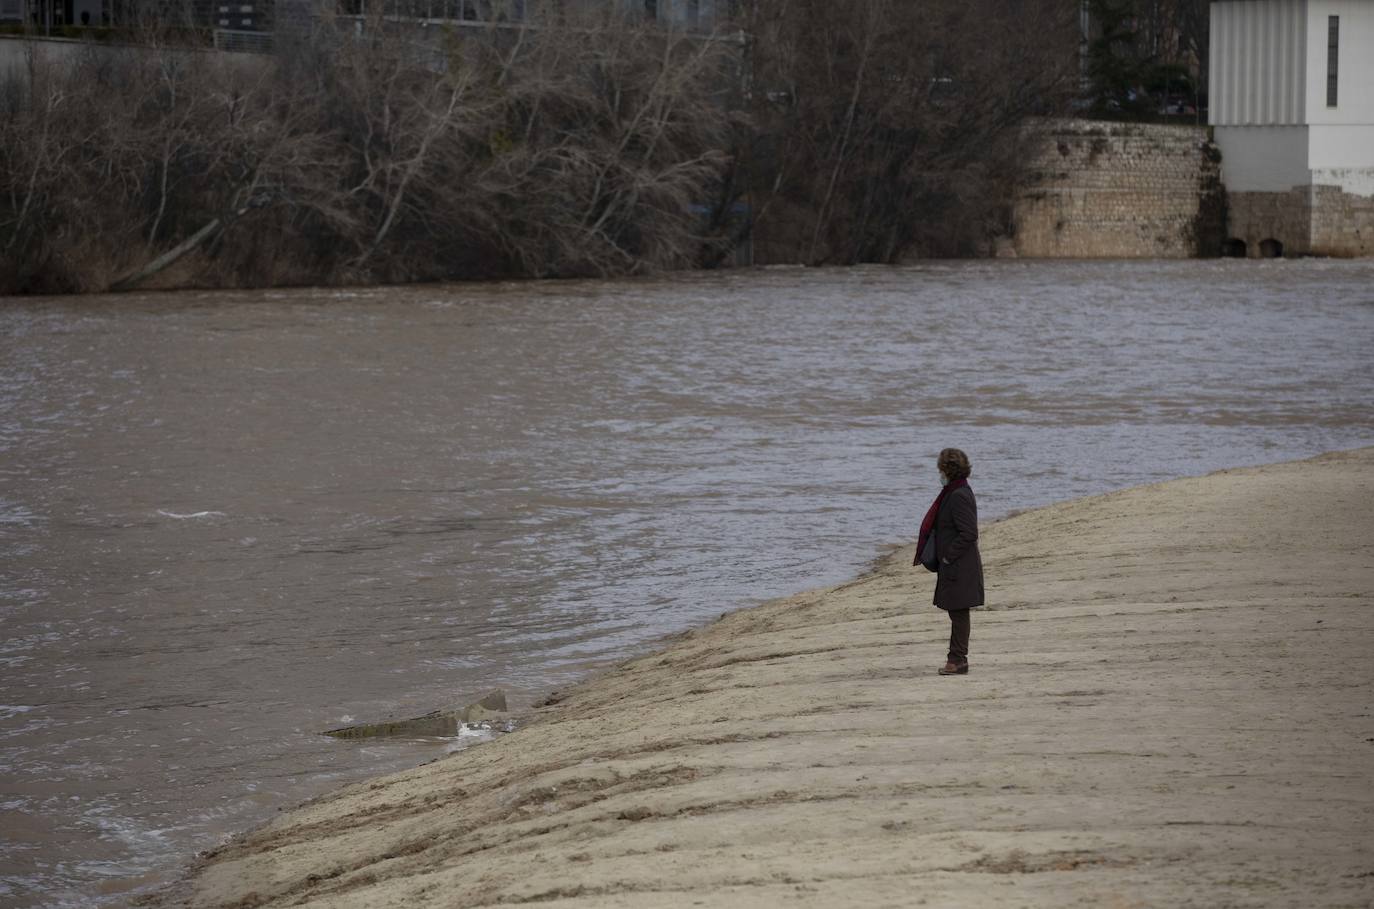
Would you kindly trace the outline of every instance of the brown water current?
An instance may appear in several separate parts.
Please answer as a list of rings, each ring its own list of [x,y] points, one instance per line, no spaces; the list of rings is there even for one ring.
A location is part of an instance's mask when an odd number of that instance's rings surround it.
[[[728,609],[854,576],[883,546],[909,539],[937,486],[934,453],[949,444],[969,451],[983,517],[1150,481],[1374,443],[1374,264],[1315,261],[1154,263],[982,262],[839,270],[786,269],[686,275],[647,280],[167,294],[0,302],[0,906],[112,905],[173,875],[193,853],[295,801],[353,779],[421,762],[463,742],[441,740],[364,744],[318,736],[323,729],[464,703],[500,686],[516,705]]]

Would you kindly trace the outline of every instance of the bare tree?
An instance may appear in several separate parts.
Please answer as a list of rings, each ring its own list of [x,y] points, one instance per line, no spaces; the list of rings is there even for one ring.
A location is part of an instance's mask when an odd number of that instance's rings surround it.
[[[36,59],[27,78],[0,87],[0,290],[79,290],[167,281],[222,285],[304,281],[390,281],[499,275],[609,274],[690,265],[719,242],[703,214],[718,193],[733,113],[722,98],[738,68],[739,44],[662,29],[605,10],[579,17],[565,10],[556,22],[530,5],[485,28],[421,29],[385,16],[379,3],[368,21],[323,22],[275,59],[233,57],[166,45],[150,34],[139,53],[97,52],[70,67]]]
[[[503,135],[524,137],[497,150],[484,173],[499,197],[513,198],[518,184],[533,184],[536,192],[522,194],[522,203],[539,207],[511,223],[554,225],[534,242],[517,231],[504,230],[504,244],[535,273],[614,273],[646,267],[678,267],[695,263],[704,239],[705,211],[729,157],[724,150],[732,117],[725,97],[733,88],[730,62],[738,58],[739,46],[714,37],[699,37],[607,16],[575,20],[579,40],[572,44],[545,30],[525,43],[522,61],[511,70]]]
[[[1073,24],[1059,0],[856,0],[841,11],[818,0],[759,0],[752,8],[751,32],[755,35],[753,94],[758,132],[755,154],[756,243],[765,258],[818,264],[893,260],[905,254],[975,254],[1006,227],[1017,166],[1020,125],[1029,114],[1055,112],[1072,88],[1076,57]]]
[[[345,281],[399,281],[515,275],[611,275],[721,261],[744,229],[732,203],[747,190],[756,226],[774,258],[812,262],[890,261],[909,252],[970,253],[1005,227],[1023,117],[1053,110],[1073,77],[1074,49],[1045,41],[1058,0],[860,0],[839,7],[819,0],[755,0],[749,11],[749,43],[732,34],[699,34],[647,22],[610,5],[581,7],[550,2],[494,11],[481,27],[420,28],[383,3],[367,5],[367,18],[323,19],[285,43],[277,58],[224,55],[168,45],[153,34],[140,52],[94,52],[72,67],[36,60],[24,79],[0,86],[0,290],[78,290],[159,282],[223,285]]]

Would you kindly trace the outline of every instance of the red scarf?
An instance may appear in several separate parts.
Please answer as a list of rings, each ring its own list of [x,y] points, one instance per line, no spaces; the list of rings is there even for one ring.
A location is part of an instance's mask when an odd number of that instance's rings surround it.
[[[940,507],[947,495],[956,489],[968,485],[966,477],[945,484],[928,510],[921,523],[915,558],[912,565],[919,564],[920,554],[924,549],[927,540],[934,527]]]

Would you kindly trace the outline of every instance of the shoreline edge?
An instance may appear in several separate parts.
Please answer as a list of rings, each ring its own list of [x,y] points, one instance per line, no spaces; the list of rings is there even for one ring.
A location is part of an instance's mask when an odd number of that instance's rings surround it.
[[[1288,904],[1368,905],[1374,893],[1374,752],[1374,447],[1136,487],[1012,514],[982,529],[989,606],[974,612],[970,676],[938,678],[949,623],[929,602],[934,577],[910,567],[912,543],[883,555],[858,579],[730,612],[712,624],[670,637],[668,645],[549,696],[514,733],[415,768],[348,786],[293,807],[195,861],[185,879],[135,901],[142,906],[481,906],[520,901],[560,907],[945,905],[973,900],[990,905]]]

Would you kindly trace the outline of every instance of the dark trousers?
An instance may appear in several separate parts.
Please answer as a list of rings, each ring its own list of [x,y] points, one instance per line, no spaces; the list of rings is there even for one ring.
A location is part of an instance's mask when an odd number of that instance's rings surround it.
[[[960,610],[949,610],[948,614],[951,622],[951,629],[948,659],[951,663],[960,664],[968,663],[968,650],[971,627],[969,609]]]

